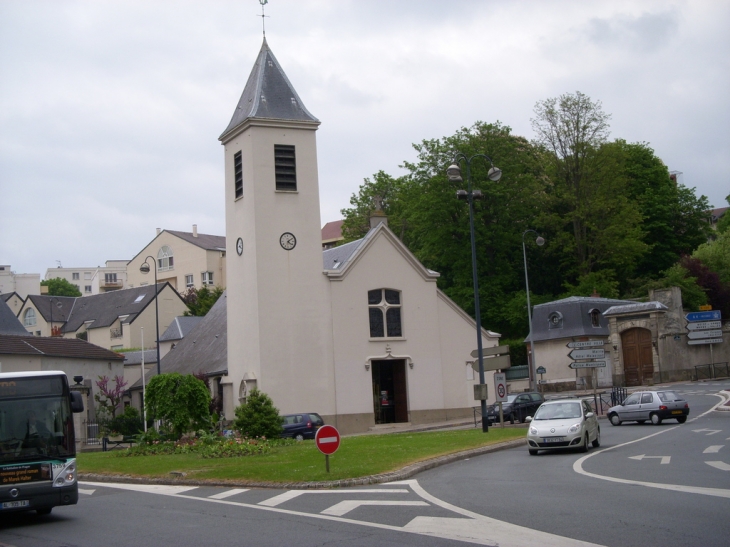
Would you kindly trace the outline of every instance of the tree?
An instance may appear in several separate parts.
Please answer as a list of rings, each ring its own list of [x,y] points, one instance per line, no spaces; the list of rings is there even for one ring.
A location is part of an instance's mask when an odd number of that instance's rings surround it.
[[[702,244],[692,253],[692,257],[698,259],[711,270],[717,273],[722,283],[730,286],[730,229],[719,234],[716,239]]]
[[[722,282],[717,272],[713,271],[699,259],[685,255],[680,261],[680,265],[688,272],[688,275],[696,279],[696,283],[706,293],[708,302],[714,310],[721,310],[723,318],[730,316],[730,284]]]
[[[110,378],[104,375],[100,377],[95,383],[99,390],[94,396],[95,401],[98,403],[100,408],[99,413],[105,419],[115,419],[117,410],[121,403],[127,383],[122,376],[116,375],[113,380],[115,387],[109,386]]]
[[[41,281],[40,286],[48,286],[48,296],[59,296],[80,297],[82,295],[78,288],[63,278],[53,278],[53,279]]]
[[[171,430],[175,438],[179,438],[188,431],[207,430],[211,427],[210,402],[211,398],[210,393],[203,382],[191,375],[182,375],[178,373],[166,373],[152,377],[146,389],[146,398],[145,402],[148,418],[162,420]]]
[[[255,388],[250,392],[245,403],[239,406],[235,409],[236,418],[234,422],[234,428],[239,431],[246,437],[253,438],[259,437],[272,438],[277,438],[283,430],[282,425],[282,420],[277,409],[268,395]]]
[[[184,312],[184,316],[205,316],[224,292],[223,288],[217,286],[211,290],[207,285],[199,289],[192,287],[182,294],[182,299],[188,307],[188,310]]]
[[[727,210],[724,215],[718,220],[716,227],[718,233],[725,233],[730,230],[730,215]],[[730,205],[730,194],[726,196],[726,200]]]

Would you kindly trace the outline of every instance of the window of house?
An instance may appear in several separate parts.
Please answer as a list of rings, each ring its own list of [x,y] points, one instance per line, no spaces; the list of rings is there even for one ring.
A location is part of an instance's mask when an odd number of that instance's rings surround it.
[[[163,271],[172,270],[174,265],[172,249],[166,245],[160,249],[157,256],[158,264],[158,270]]]
[[[559,312],[553,312],[548,315],[549,329],[562,328],[563,324],[563,315]]]
[[[105,281],[108,283],[116,283],[117,281],[117,274],[115,273],[106,273],[105,276]]]
[[[85,285],[84,289],[86,293],[91,293],[92,291],[92,286],[90,285]]]
[[[80,278],[80,274],[77,272],[73,272],[72,275],[72,280],[79,280]]]
[[[292,145],[274,145],[275,159],[275,170],[276,190],[297,191],[296,168],[295,147]]]
[[[194,282],[193,275],[191,274],[189,274],[185,276],[185,281],[187,289],[188,288],[192,288],[194,286]]]
[[[597,309],[593,309],[589,312],[591,319],[591,323],[593,327],[600,327],[600,311]]]
[[[25,311],[24,317],[24,326],[31,327],[36,325],[36,313],[34,309],[30,308]]]
[[[84,279],[86,280],[90,280],[92,275],[91,272],[84,272]]]
[[[235,199],[239,198],[243,196],[242,164],[242,155],[240,151],[234,154],[234,177],[235,195]]]
[[[374,338],[387,337],[402,337],[401,300],[401,295],[400,291],[389,289],[377,289],[368,291],[369,320],[370,328],[370,337]]]
[[[202,272],[202,284],[205,285],[213,285],[213,272]]]

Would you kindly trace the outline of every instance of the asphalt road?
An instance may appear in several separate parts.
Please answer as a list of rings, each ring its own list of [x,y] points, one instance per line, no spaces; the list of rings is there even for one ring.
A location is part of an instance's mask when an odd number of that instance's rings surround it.
[[[674,385],[691,404],[690,420],[680,426],[670,420],[659,426],[626,424],[616,427],[601,419],[602,446],[586,454],[560,453],[529,456],[525,446],[469,459],[427,471],[407,481],[366,487],[319,491],[81,483],[79,505],[57,508],[47,517],[14,514],[0,519],[0,547],[143,546],[297,546],[480,545],[560,547],[594,544],[610,546],[726,546],[730,532],[730,413],[707,412],[721,400],[711,393],[730,388],[730,383]]]

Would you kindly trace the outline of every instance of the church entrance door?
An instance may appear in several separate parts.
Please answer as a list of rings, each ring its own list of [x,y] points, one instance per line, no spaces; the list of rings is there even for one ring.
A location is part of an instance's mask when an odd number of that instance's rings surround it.
[[[375,420],[375,424],[400,423],[408,421],[408,413],[405,360],[372,360],[372,383]]]
[[[634,328],[623,332],[621,335],[621,339],[623,351],[624,371],[626,386],[640,386],[648,383],[652,383],[654,370],[653,365],[653,356],[651,334],[649,330],[641,328]]]

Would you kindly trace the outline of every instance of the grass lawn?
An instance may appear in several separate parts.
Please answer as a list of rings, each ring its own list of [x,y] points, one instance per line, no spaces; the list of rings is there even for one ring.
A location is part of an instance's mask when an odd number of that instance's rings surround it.
[[[139,477],[169,477],[169,472],[184,472],[186,479],[234,480],[264,482],[303,482],[337,480],[361,477],[394,471],[416,462],[461,451],[525,437],[524,428],[504,428],[492,427],[486,435],[479,429],[343,437],[339,450],[330,457],[330,473],[326,472],[324,455],[319,452],[313,440],[306,440],[290,446],[275,446],[269,454],[234,458],[204,459],[194,454],[125,457],[122,450],[77,454],[78,473],[117,474]]]

